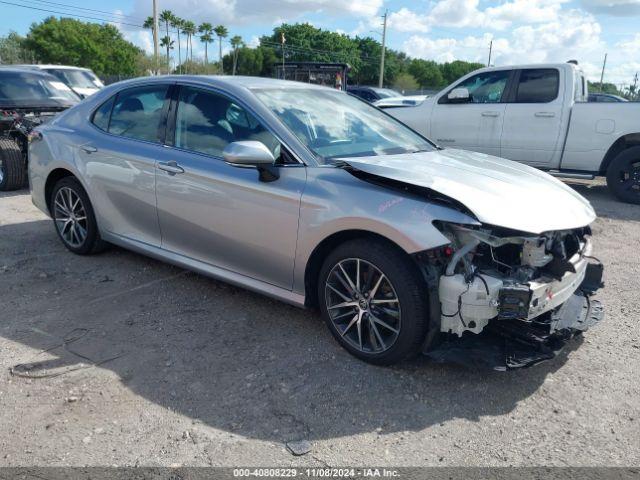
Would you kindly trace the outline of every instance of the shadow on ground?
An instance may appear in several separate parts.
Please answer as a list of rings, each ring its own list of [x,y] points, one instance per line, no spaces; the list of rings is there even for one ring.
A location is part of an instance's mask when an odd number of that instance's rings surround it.
[[[373,367],[352,358],[337,345],[316,313],[291,307],[255,294],[116,248],[94,257],[79,257],[66,252],[59,243],[48,220],[0,227],[0,289],[5,305],[0,335],[38,350],[52,349],[54,359],[44,364],[38,356],[14,359],[22,372],[75,374],[72,370],[91,360],[116,373],[125,387],[152,402],[216,428],[254,438],[284,441],[297,438],[322,439],[376,431],[413,431],[456,418],[475,419],[506,414],[540,387],[549,373],[563,366],[565,356],[527,370],[503,373],[432,364],[423,358],[392,368]]]

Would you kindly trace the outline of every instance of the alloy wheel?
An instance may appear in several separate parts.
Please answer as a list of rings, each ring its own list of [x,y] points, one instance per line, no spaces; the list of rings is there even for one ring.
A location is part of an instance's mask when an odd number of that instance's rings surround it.
[[[619,178],[620,186],[623,189],[632,193],[640,194],[640,161],[636,161],[634,162],[629,162],[627,166],[620,171],[620,176]]]
[[[374,264],[358,258],[350,258],[338,262],[329,273],[325,285],[325,295],[327,311],[333,325],[340,335],[354,348],[364,353],[379,354],[391,348],[397,339],[401,329],[401,306],[395,290],[389,279]]]
[[[57,192],[54,199],[54,219],[57,230],[64,241],[70,246],[74,248],[78,248],[82,246],[87,238],[88,230],[88,222],[85,207],[79,195],[72,189],[68,187],[62,187]]]

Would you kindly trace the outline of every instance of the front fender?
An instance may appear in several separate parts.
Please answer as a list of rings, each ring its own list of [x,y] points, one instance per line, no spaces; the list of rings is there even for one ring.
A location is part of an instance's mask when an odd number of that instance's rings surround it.
[[[355,177],[345,170],[331,167],[308,168],[309,174],[306,187],[302,197],[298,240],[294,273],[294,292],[305,294],[305,271],[312,253],[323,240],[337,233],[356,230],[374,233],[382,236],[396,244],[406,252],[411,254],[445,245],[450,241],[432,224],[436,220],[477,226],[477,221],[468,215],[448,206],[436,204],[406,193],[363,181]]]

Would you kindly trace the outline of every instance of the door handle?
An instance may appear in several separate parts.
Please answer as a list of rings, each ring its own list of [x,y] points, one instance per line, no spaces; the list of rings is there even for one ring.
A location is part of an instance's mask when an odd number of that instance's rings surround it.
[[[481,115],[484,117],[497,117],[499,116],[499,112],[486,111],[481,113]]]
[[[540,117],[549,118],[555,117],[555,113],[553,112],[536,112],[535,115],[536,117]]]
[[[95,147],[89,145],[85,145],[80,147],[84,152],[88,154],[95,153],[99,150]]]
[[[180,174],[185,172],[185,170],[177,164],[178,163],[174,161],[170,161],[168,162],[159,162],[158,165],[158,169],[168,172],[170,176],[171,175]]]

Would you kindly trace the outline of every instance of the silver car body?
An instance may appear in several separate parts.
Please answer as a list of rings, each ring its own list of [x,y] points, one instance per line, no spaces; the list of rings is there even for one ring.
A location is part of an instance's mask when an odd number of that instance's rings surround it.
[[[481,154],[452,150],[438,150],[422,153],[346,159],[350,169],[320,163],[304,144],[254,95],[254,89],[267,88],[286,89],[294,96],[297,90],[325,87],[252,77],[163,77],[139,79],[107,87],[43,128],[43,140],[32,144],[30,152],[30,185],[34,204],[48,215],[47,193],[55,171],[69,171],[80,180],[93,203],[101,236],[109,242],[299,305],[307,303],[309,262],[326,241],[355,232],[370,232],[388,239],[410,255],[452,242],[433,222],[437,221],[474,226],[484,223],[533,234],[588,226],[596,217],[588,201],[551,176],[521,164]],[[299,163],[280,167],[280,178],[274,182],[260,182],[254,169],[238,168],[179,148],[114,136],[98,129],[89,120],[95,109],[118,91],[131,87],[158,83],[191,85],[225,95],[254,115],[293,155]],[[436,201],[354,175],[352,169],[368,176],[417,186],[444,198]],[[168,172],[161,167],[176,160],[185,171],[180,176]],[[426,161],[413,161],[422,156]]]

